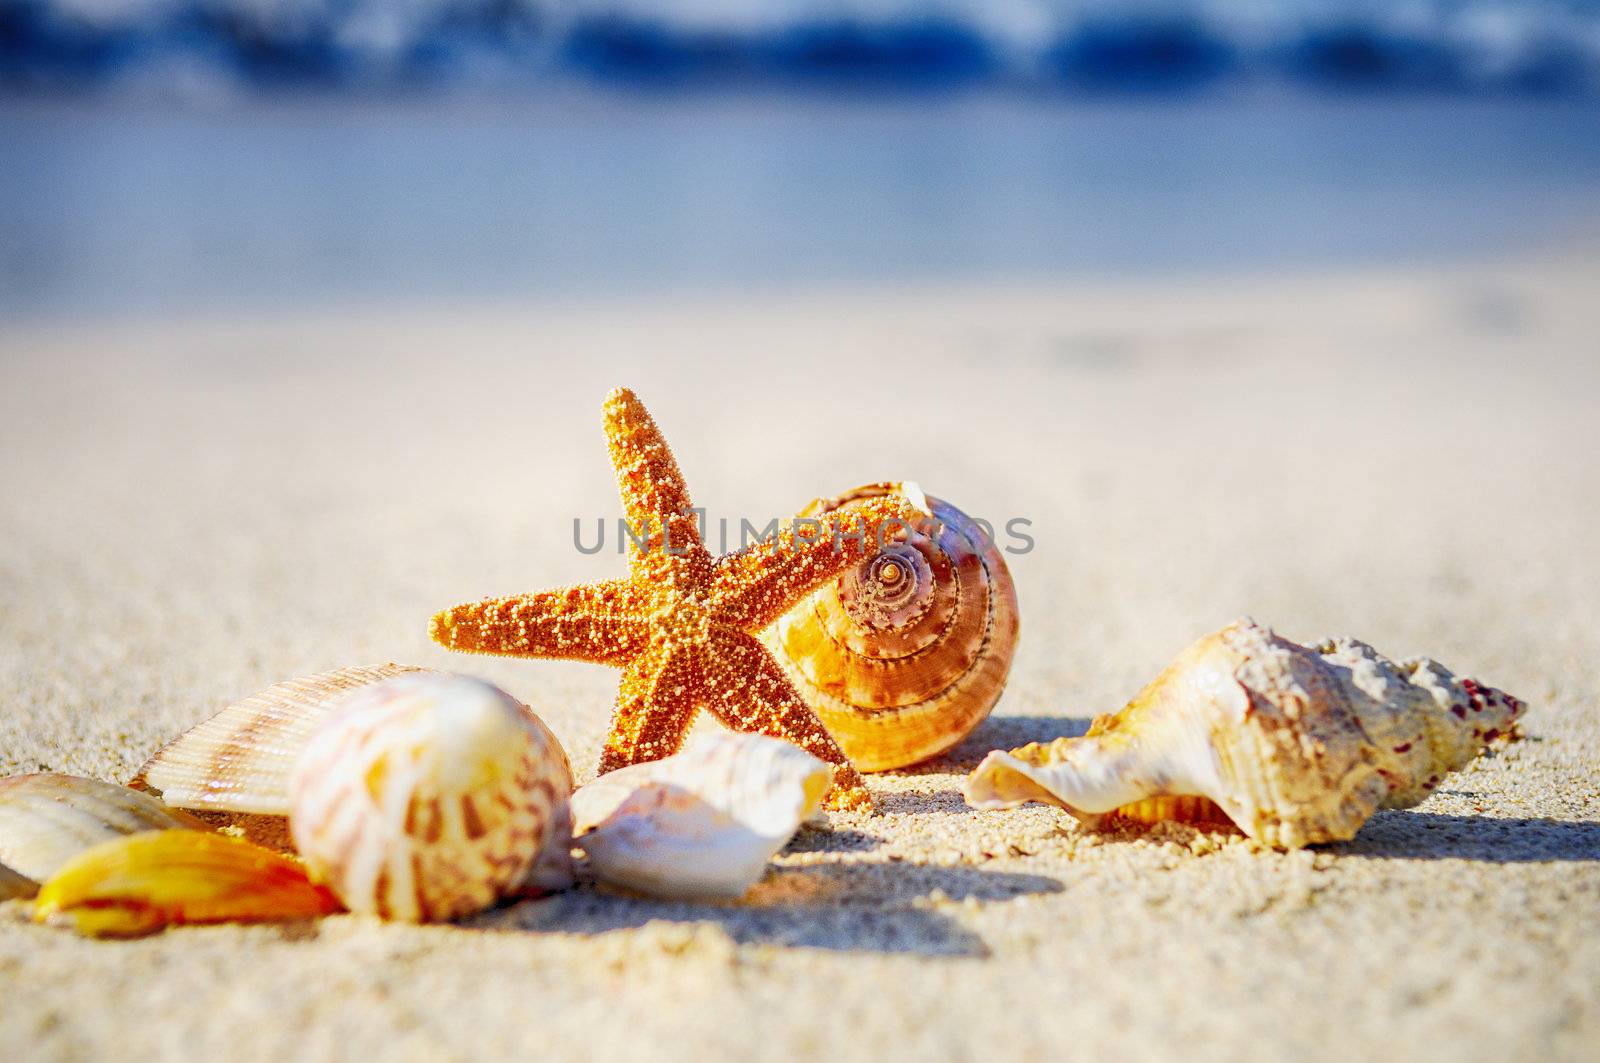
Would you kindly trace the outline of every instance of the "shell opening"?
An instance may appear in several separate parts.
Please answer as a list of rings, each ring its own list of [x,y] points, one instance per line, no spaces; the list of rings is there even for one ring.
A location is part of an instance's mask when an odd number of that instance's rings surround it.
[[[1106,820],[1122,823],[1150,825],[1165,821],[1171,821],[1208,829],[1225,829],[1239,833],[1241,829],[1220,805],[1206,797],[1195,795],[1161,795],[1124,805],[1105,815]]]

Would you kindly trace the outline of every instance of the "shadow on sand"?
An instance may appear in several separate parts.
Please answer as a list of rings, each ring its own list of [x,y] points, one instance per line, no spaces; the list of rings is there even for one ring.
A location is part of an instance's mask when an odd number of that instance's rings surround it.
[[[1402,810],[1379,812],[1352,841],[1325,846],[1325,851],[1345,857],[1424,860],[1437,859],[1462,859],[1496,863],[1575,861],[1600,861],[1600,822],[1454,815]]]
[[[549,933],[596,934],[640,928],[652,922],[716,924],[737,944],[981,959],[990,953],[982,939],[946,915],[918,903],[939,894],[950,900],[1002,901],[1025,895],[1058,892],[1063,888],[1056,878],[959,866],[939,867],[904,863],[845,863],[777,868],[738,903],[676,902],[605,893],[587,886],[537,902],[523,904],[488,915],[482,929],[494,931],[533,931]]]
[[[1012,749],[1035,742],[1046,744],[1062,737],[1080,737],[1087,731],[1092,721],[1088,718],[1034,715],[990,716],[971,734],[941,756],[901,770],[904,774],[969,773],[989,751],[999,749]]]

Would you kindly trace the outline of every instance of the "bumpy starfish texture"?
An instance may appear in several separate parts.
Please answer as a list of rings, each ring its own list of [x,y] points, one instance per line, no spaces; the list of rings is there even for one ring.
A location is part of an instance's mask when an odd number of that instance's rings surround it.
[[[450,649],[490,654],[582,660],[621,667],[623,673],[614,719],[598,765],[600,773],[677,752],[696,713],[704,708],[733,730],[760,733],[791,742],[835,766],[829,808],[871,808],[871,796],[837,744],[755,635],[821,584],[867,558],[927,514],[902,497],[888,496],[841,511],[820,524],[791,526],[736,552],[713,558],[704,545],[686,485],[670,449],[642,403],[630,390],[616,389],[605,401],[605,428],[630,536],[629,577],[459,605],[433,617],[432,638]]]

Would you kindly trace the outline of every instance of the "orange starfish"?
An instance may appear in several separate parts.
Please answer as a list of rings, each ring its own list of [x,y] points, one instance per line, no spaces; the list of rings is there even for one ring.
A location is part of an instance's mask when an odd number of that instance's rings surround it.
[[[632,545],[627,578],[458,605],[433,617],[430,632],[435,641],[451,649],[490,654],[582,660],[619,666],[623,672],[613,723],[599,762],[599,773],[676,753],[697,711],[705,708],[733,730],[761,733],[786,740],[835,765],[830,808],[871,807],[871,799],[860,776],[755,635],[821,584],[867,558],[925,514],[903,498],[888,496],[831,515],[832,525],[791,527],[736,552],[713,558],[703,543],[684,479],[668,446],[643,404],[627,389],[615,389],[605,401],[605,428]]]

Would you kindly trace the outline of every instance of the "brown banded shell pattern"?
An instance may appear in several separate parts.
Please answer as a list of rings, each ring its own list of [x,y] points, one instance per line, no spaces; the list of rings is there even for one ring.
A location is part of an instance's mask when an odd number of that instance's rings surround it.
[[[402,921],[441,921],[467,915],[529,888],[549,852],[568,860],[571,772],[559,743],[532,711],[494,686],[468,677],[420,672],[387,680],[352,695],[311,737],[290,778],[290,825],[295,844],[315,879],[327,883],[351,911]]]

